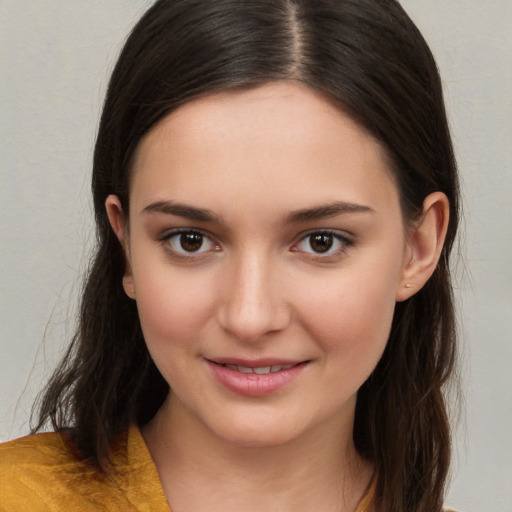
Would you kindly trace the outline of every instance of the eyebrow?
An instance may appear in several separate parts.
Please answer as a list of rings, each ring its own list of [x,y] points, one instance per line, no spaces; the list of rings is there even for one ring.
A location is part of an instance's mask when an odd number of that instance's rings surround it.
[[[208,221],[218,221],[219,219],[208,209],[199,208],[184,204],[170,201],[157,201],[143,208],[142,212],[145,213],[163,213],[162,214],[178,216],[195,220],[207,222]]]
[[[376,213],[371,207],[354,203],[340,201],[305,209],[301,209],[291,213],[287,218],[286,223],[292,223],[301,222],[314,220],[318,220],[348,213]]]
[[[310,208],[300,209],[289,214],[286,218],[286,224],[308,221],[318,220],[348,213],[375,213],[371,207],[354,203],[340,201],[326,204]],[[143,208],[142,213],[160,213],[168,215],[173,215],[204,222],[220,222],[220,219],[210,210],[170,201],[156,201]]]

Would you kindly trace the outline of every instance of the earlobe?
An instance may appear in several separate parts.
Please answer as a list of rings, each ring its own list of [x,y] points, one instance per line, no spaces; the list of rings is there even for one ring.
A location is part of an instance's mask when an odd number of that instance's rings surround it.
[[[122,281],[124,291],[128,297],[135,300],[136,297],[135,294],[134,284],[132,274],[128,264],[127,262],[127,269]]]
[[[407,253],[396,295],[396,301],[403,301],[409,298],[422,288],[434,272],[440,257],[447,231],[449,218],[449,202],[445,194],[437,191],[427,196],[424,202],[422,216],[408,237]]]
[[[105,203],[106,212],[111,226],[123,249],[125,256],[125,271],[122,282],[124,290],[127,296],[135,300],[135,292],[128,247],[126,219],[119,199],[116,195],[109,195]]]

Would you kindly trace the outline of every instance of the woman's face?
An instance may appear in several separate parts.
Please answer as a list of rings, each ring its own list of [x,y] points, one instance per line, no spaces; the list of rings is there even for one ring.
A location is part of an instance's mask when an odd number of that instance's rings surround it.
[[[309,89],[289,83],[276,83],[246,91],[221,93],[188,103],[167,117],[142,140],[136,155],[130,197],[129,224],[124,241],[130,263],[124,286],[136,300],[146,342],[155,363],[173,391],[170,399],[173,407],[226,441],[257,446],[280,444],[311,432],[352,426],[357,391],[378,363],[387,341],[398,291],[404,286],[402,273],[410,256],[405,236],[397,189],[379,145],[352,120]]]

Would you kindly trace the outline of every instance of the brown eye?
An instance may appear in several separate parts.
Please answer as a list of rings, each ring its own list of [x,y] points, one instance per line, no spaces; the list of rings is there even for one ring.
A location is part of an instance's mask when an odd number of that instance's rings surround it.
[[[199,231],[186,229],[181,229],[165,234],[161,239],[161,240],[173,254],[181,256],[181,257],[190,256],[190,257],[211,251],[217,251],[219,248],[215,242],[211,238]]]
[[[342,231],[334,230],[318,230],[305,235],[300,241],[290,249],[294,252],[302,252],[318,259],[322,258],[324,261],[328,261],[327,258],[340,257],[348,247],[354,244],[352,239]]]
[[[188,252],[195,252],[199,250],[203,244],[203,235],[193,232],[183,233],[180,236],[180,245],[182,249]]]
[[[314,234],[309,236],[309,244],[312,250],[317,253],[323,253],[328,251],[332,248],[334,241],[334,236],[329,233],[320,233]]]

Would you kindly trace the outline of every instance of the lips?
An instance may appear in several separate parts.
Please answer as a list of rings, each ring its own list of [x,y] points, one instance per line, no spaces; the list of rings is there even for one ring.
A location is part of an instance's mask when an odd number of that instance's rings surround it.
[[[285,387],[291,385],[300,375],[310,361],[292,361],[272,360],[246,361],[230,359],[222,360],[215,360],[205,359],[214,379],[225,388],[234,393],[254,397],[267,395],[278,392]]]
[[[264,366],[256,367],[250,367],[232,364],[227,364],[222,366],[224,366],[232,370],[247,374],[252,374],[265,375],[270,373],[274,373],[292,368],[295,364],[279,365]]]

